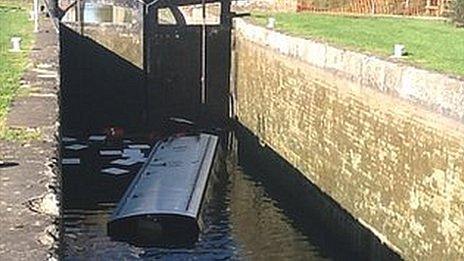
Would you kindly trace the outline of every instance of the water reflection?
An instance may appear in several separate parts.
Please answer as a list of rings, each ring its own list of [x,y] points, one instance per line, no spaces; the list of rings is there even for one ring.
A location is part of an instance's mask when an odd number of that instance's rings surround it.
[[[131,23],[133,18],[133,14],[129,9],[112,5],[99,5],[91,3],[86,3],[84,9],[84,23],[113,23],[118,24],[127,23]]]
[[[278,206],[278,202],[269,195],[261,182],[242,169],[241,167],[236,165],[231,171],[231,187],[230,200],[231,218],[232,224],[236,225],[232,231],[233,234],[243,248],[242,256],[255,260],[260,259],[264,260],[281,259],[324,260],[319,248],[311,242],[307,236],[298,229],[289,217],[285,215],[284,211]]]
[[[112,4],[112,5],[107,4],[90,2],[86,2],[81,6],[81,10],[83,13],[83,23],[86,24],[112,23],[113,24],[133,24],[137,23],[137,13],[139,12],[138,8],[131,8]],[[79,21],[78,13],[79,14],[78,6],[76,4],[75,8],[71,8],[66,14],[61,21],[68,23],[77,22]]]
[[[140,15],[141,9],[141,4],[136,3],[131,7],[121,6],[90,2],[86,2],[81,8],[83,15],[83,22],[79,21],[77,6],[69,10],[63,18],[62,22],[73,30],[90,38],[117,55],[137,66],[142,69],[142,48],[141,29],[142,27]]]

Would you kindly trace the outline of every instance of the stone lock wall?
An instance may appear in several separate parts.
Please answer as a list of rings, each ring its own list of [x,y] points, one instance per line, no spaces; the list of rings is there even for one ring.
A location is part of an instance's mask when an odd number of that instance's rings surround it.
[[[464,132],[463,115],[464,83],[458,79],[339,49],[320,43],[287,36],[255,26],[240,20],[236,23],[235,74],[235,112],[239,121],[261,139],[265,145],[270,147],[293,165],[313,183],[335,200],[395,251],[407,259],[455,260],[464,258]]]

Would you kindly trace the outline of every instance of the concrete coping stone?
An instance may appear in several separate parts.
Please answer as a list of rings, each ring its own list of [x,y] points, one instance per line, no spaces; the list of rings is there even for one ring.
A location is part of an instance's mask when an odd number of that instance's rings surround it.
[[[424,106],[436,112],[463,122],[464,119],[464,80],[448,75],[422,69],[370,55],[348,50],[341,49],[318,41],[291,36],[253,24],[242,19],[235,19],[235,29],[240,36],[247,40],[269,48],[281,54],[295,58],[319,68],[331,71],[338,76],[358,84],[363,87],[371,88]]]

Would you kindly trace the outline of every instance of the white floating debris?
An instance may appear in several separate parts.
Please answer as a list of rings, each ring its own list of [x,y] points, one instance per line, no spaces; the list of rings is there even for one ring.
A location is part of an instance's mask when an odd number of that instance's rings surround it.
[[[101,202],[97,203],[98,206],[105,207],[109,207],[113,208],[117,206],[117,204],[116,203],[108,202]]]
[[[140,149],[124,149],[122,156],[122,157],[131,158],[143,158],[144,156]]]
[[[97,142],[105,141],[106,139],[106,135],[93,135],[89,137],[89,141],[99,141]]]
[[[125,166],[131,166],[140,162],[138,161],[140,158],[137,159],[131,158],[127,159],[120,159],[112,161],[111,164],[113,164]]]
[[[194,122],[191,121],[183,118],[172,117],[170,118],[169,119],[169,120],[179,123],[185,124],[194,125]]]
[[[80,164],[80,159],[78,158],[63,158],[62,160],[62,164],[65,165],[76,165]]]
[[[103,168],[102,173],[113,175],[121,175],[129,173],[129,171],[127,170],[125,170],[117,168],[106,168],[108,169],[104,169]]]
[[[87,145],[79,144],[73,144],[75,145],[70,145],[65,147],[66,149],[75,150],[75,151],[80,150],[87,148],[89,147]]]
[[[118,156],[122,155],[122,151],[118,150],[101,150],[100,153],[101,156]]]
[[[78,140],[76,138],[68,137],[62,137],[62,142],[74,142]]]
[[[127,146],[129,147],[127,148],[134,149],[150,149],[151,147],[150,145],[146,144],[132,144]]]
[[[126,144],[133,143],[133,141],[128,139],[124,139],[123,142],[124,143]]]

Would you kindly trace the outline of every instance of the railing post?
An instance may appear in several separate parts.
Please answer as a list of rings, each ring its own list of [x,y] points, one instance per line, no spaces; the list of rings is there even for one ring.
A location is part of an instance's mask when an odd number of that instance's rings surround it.
[[[85,1],[83,0],[76,0],[77,2],[76,6],[77,10],[76,15],[77,13],[77,20],[80,34],[83,35],[84,35],[84,11]]]

